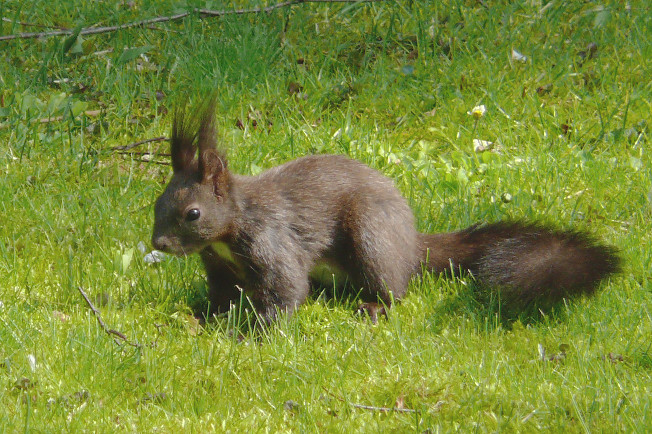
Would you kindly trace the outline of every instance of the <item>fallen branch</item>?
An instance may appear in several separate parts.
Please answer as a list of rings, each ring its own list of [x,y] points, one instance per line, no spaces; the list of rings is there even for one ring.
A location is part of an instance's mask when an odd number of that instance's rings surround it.
[[[55,117],[50,117],[38,119],[38,123],[44,124],[61,121],[64,119],[64,116],[53,116]],[[101,110],[89,110],[81,113],[88,117],[93,117],[97,116],[101,114]],[[10,125],[9,123],[0,124],[0,130],[8,128]]]
[[[163,16],[137,22],[127,23],[122,25],[102,27],[88,28],[83,29],[78,33],[81,35],[85,35],[105,33],[135,27],[142,27],[156,23],[177,20],[190,15],[190,12],[186,12],[170,16]],[[42,32],[34,32],[0,36],[0,41],[19,39],[31,39],[45,37],[67,35],[71,35],[74,30],[58,30],[60,31]]]
[[[169,153],[146,152],[132,151],[125,151],[117,150],[116,153],[120,155],[126,155],[131,157],[132,161],[136,162],[140,162],[157,164],[166,166],[172,164],[167,160],[157,160],[154,158],[161,157],[170,157]]]
[[[14,24],[17,24],[26,27],[32,27],[49,28],[53,28],[61,30],[69,30],[68,28],[60,26],[51,25],[46,25],[36,24],[18,21],[15,21],[5,17],[2,17],[2,21]]]
[[[120,155],[122,155],[139,156],[145,158],[152,157],[170,157],[170,153],[160,153],[156,152],[140,151],[126,151],[116,150],[118,151],[114,151]]]
[[[101,327],[107,334],[113,338],[115,342],[119,345],[123,342],[129,345],[137,348],[141,348],[143,346],[141,344],[130,341],[124,334],[118,331],[113,329],[109,329],[102,319],[100,313],[90,300],[85,292],[81,286],[77,288],[93,312],[97,320]]]
[[[336,399],[355,408],[379,412],[387,413],[391,412],[408,413],[418,413],[419,411],[414,409],[395,407],[381,407],[365,405],[361,404],[351,403],[347,401],[343,398],[335,394],[326,388],[327,387],[322,386],[325,392]],[[439,408],[441,401],[434,405]]]
[[[151,159],[141,158],[135,158],[131,161],[155,164],[166,166],[172,165],[171,164],[171,163],[167,161],[159,161]],[[123,153],[123,155],[130,154],[128,153]]]
[[[386,0],[290,0],[265,7],[247,9],[231,10],[222,10],[218,11],[206,9],[196,8],[189,12],[185,12],[169,16],[161,16],[140,21],[113,26],[84,28],[79,31],[79,35],[88,35],[106,33],[136,27],[147,27],[153,24],[178,20],[187,17],[192,13],[196,13],[206,17],[218,17],[228,15],[237,15],[253,13],[270,12],[277,9],[304,3],[358,3],[381,2]],[[4,41],[18,39],[30,39],[55,36],[70,35],[76,31],[69,29],[63,29],[55,31],[22,33],[0,36],[0,41]]]
[[[352,403],[351,405],[355,408],[386,413],[391,412],[412,413],[416,413],[418,410],[404,408],[392,407],[391,408],[387,407],[378,407],[359,404]]]

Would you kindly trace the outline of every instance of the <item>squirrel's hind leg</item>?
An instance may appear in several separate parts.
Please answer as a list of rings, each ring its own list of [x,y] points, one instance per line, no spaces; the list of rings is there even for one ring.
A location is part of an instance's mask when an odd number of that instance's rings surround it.
[[[412,214],[408,207],[391,204],[371,204],[365,208],[362,203],[356,207],[357,215],[349,213],[349,219],[357,219],[347,221],[347,230],[350,256],[345,266],[355,289],[362,289],[362,297],[365,303],[360,307],[373,318],[377,313],[384,314],[385,309],[390,307],[393,301],[402,298],[405,294],[410,280],[417,270],[419,262],[417,244],[417,233],[412,225]]]

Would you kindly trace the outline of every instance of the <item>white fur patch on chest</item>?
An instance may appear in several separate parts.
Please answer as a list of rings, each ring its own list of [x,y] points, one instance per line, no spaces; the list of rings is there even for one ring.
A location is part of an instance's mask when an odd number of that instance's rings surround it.
[[[336,265],[328,261],[320,261],[315,264],[308,277],[315,283],[327,287],[343,287],[348,280],[348,276],[346,272]],[[237,260],[228,244],[221,242],[211,243],[212,249],[220,258],[233,266],[235,271],[240,277],[244,277],[241,261]]]
[[[222,242],[217,242],[210,245],[220,258],[227,261],[235,264],[237,263],[230,248],[226,243]]]
[[[239,279],[244,279],[246,278],[241,261],[237,260],[231,249],[227,243],[221,242],[211,243],[212,250],[218,255],[220,259],[229,264],[229,267],[233,272]]]

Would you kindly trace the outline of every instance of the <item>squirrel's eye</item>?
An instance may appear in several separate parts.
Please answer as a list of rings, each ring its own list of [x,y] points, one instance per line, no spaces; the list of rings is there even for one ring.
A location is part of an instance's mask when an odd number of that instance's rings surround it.
[[[192,221],[197,220],[200,216],[200,210],[196,208],[193,208],[188,211],[186,215],[186,220],[188,221]]]

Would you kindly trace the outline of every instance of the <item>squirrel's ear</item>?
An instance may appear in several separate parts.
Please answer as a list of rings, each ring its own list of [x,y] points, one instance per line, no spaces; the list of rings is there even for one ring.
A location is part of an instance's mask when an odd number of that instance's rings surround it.
[[[197,132],[192,132],[192,127],[189,123],[184,113],[183,108],[178,109],[174,119],[171,138],[171,160],[174,173],[180,172],[189,168],[193,161],[196,150],[194,143]]]
[[[210,183],[214,186],[214,190],[216,195],[224,191],[225,183],[228,175],[227,170],[227,162],[225,158],[219,154],[215,148],[209,148],[200,151],[198,162],[199,175],[201,183],[206,184]]]

